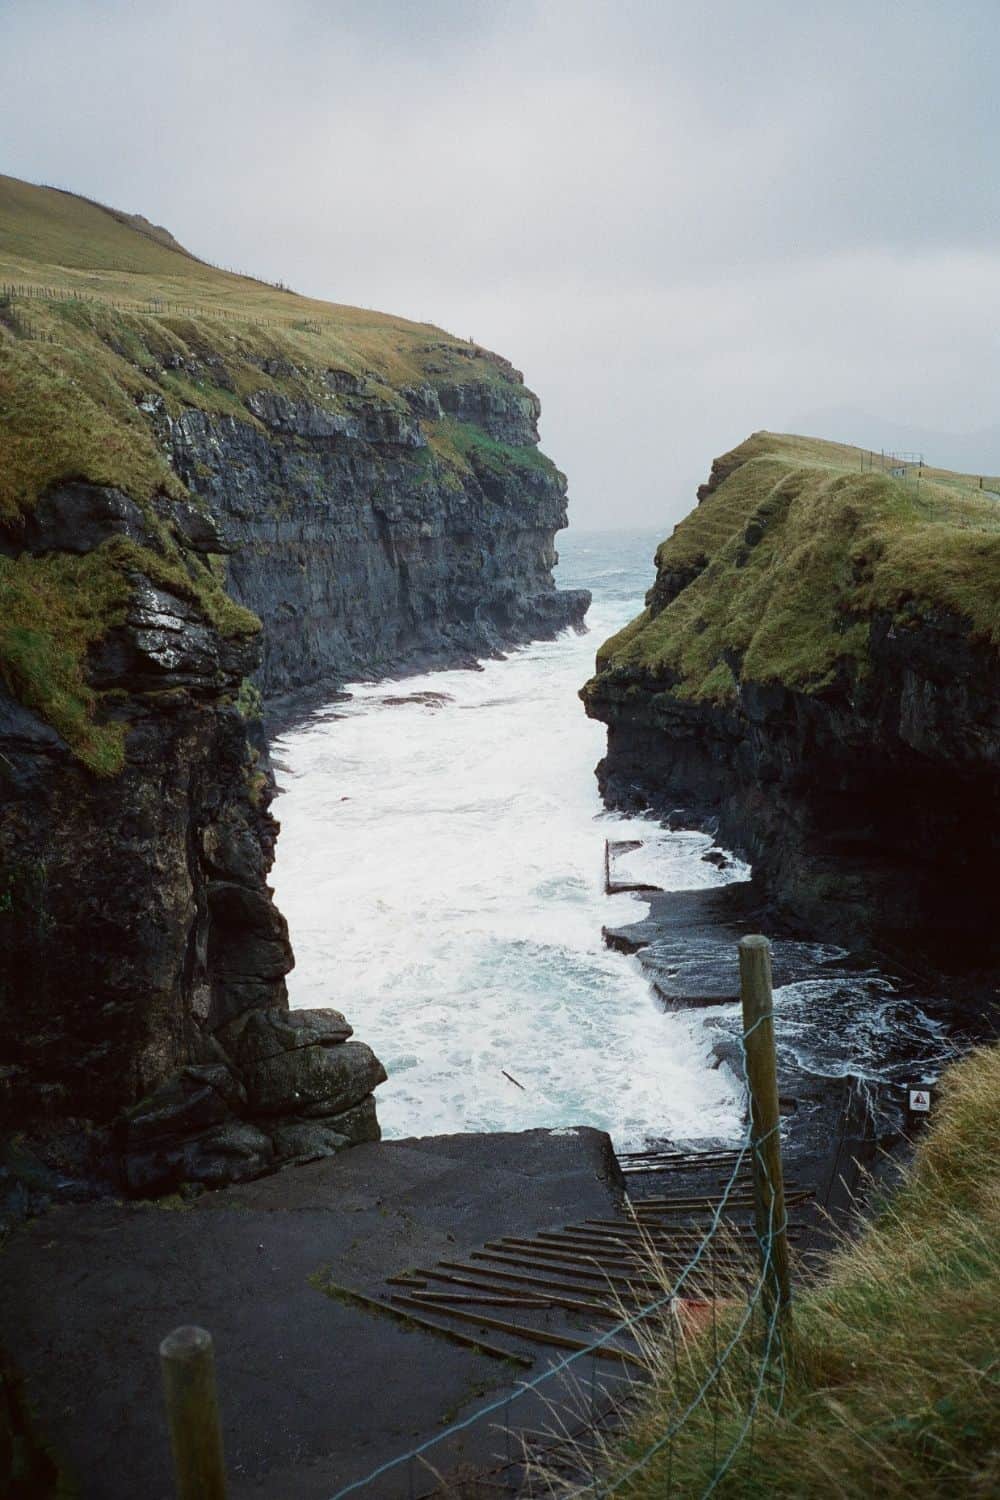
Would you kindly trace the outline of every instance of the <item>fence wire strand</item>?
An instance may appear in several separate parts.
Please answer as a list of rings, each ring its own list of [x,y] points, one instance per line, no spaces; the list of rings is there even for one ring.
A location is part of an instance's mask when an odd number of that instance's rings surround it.
[[[667,1429],[626,1469],[600,1482],[592,1467],[590,1481],[574,1493],[613,1496],[669,1445],[670,1449],[669,1490],[673,1485],[674,1439],[710,1391],[714,1388],[712,1477],[700,1500],[712,1494],[730,1470],[753,1426],[772,1362],[772,1348],[779,1377],[775,1412],[782,1408],[786,1376],[780,1324],[784,1309],[771,1284],[774,1240],[788,1229],[787,1211],[780,1225],[774,1226],[774,1191],[760,1147],[780,1128],[780,1123],[757,1137],[754,1132],[752,1111],[731,1171],[703,1238],[667,1293],[624,1318],[591,1343],[558,1360],[532,1379],[521,1382],[510,1392],[338,1490],[330,1500],[344,1500],[403,1465],[411,1466],[435,1447],[503,1411],[509,1442],[510,1406],[590,1357],[592,1370],[598,1353],[616,1338],[676,1303],[681,1289],[699,1267],[720,1228],[724,1211],[749,1153],[762,1166],[768,1190],[768,1220],[765,1232],[756,1236],[761,1254],[760,1272],[748,1294],[747,1307],[720,1354],[715,1293],[717,1283],[716,1256],[712,1255],[713,1364],[688,1404],[668,1424]],[[756,1381],[749,1381],[746,1420],[720,1464],[718,1458],[720,1377],[761,1304],[766,1317],[766,1333]],[[774,1018],[770,1009],[739,1035],[745,1071],[745,1043],[761,1024]],[[676,1376],[677,1345],[675,1319],[671,1318],[671,1343]],[[596,1420],[590,1413],[596,1436]],[[752,1362],[752,1332],[749,1347]]]

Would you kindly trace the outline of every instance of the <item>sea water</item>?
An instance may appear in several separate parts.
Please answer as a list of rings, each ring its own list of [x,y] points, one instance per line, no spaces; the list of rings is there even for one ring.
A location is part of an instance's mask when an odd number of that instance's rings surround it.
[[[702,1013],[663,1014],[635,960],[606,949],[601,926],[641,919],[647,908],[636,896],[604,894],[604,840],[645,836],[641,877],[673,891],[715,885],[750,873],[737,863],[722,871],[703,858],[712,841],[701,833],[665,831],[603,810],[593,770],[604,749],[605,728],[587,719],[577,694],[593,669],[595,648],[639,611],[654,575],[655,533],[569,535],[560,540],[559,586],[592,589],[587,635],[567,632],[553,642],[532,644],[482,668],[350,685],[351,698],[331,704],[274,744],[282,831],[273,878],[279,905],[289,922],[297,966],[289,978],[291,1005],[340,1008],[385,1064],[390,1080],[377,1091],[384,1136],[590,1125],[609,1130],[619,1150],[642,1144],[649,1136],[733,1136],[740,1128],[742,1092],[728,1068],[715,1068]]]

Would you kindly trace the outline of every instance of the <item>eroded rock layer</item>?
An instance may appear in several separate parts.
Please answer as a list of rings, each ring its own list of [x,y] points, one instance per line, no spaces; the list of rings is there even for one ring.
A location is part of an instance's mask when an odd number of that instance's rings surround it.
[[[212,1185],[253,1176],[290,1160],[309,1159],[379,1135],[371,1090],[386,1076],[377,1060],[336,1011],[288,1012],[284,976],[294,964],[286,926],[266,883],[278,827],[268,811],[274,783],[233,699],[259,660],[259,632],[224,636],[190,602],[134,572],[124,617],[92,655],[91,670],[124,734],[124,763],[115,776],[96,776],[37,713],[0,691],[3,774],[0,778],[3,948],[0,957],[0,1125],[26,1135],[42,1169],[34,1189],[43,1194],[104,1181],[142,1194],[192,1182]],[[78,483],[56,508],[77,507],[84,536],[83,515],[122,510],[121,501]]]
[[[464,360],[463,382],[405,388],[405,409],[387,405],[343,372],[326,372],[337,409],[269,392],[249,404],[257,423],[190,410],[162,425],[176,471],[194,493],[204,496],[230,553],[227,587],[266,622],[259,684],[268,696],[404,667],[465,661],[581,623],[590,598],[582,591],[557,591],[553,585],[554,534],[566,524],[565,479],[538,454],[537,399],[525,391],[520,373],[499,359],[481,354]],[[461,468],[440,462],[427,436],[438,431],[452,409],[475,435]]]

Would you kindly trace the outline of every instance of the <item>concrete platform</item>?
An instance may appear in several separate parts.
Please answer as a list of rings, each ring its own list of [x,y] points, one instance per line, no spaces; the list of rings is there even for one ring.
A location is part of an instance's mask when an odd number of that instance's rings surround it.
[[[98,1204],[58,1208],[12,1234],[0,1253],[0,1341],[22,1374],[42,1432],[79,1486],[80,1500],[169,1500],[173,1493],[157,1353],[161,1337],[179,1323],[201,1323],[215,1338],[231,1500],[329,1500],[341,1487],[526,1379],[526,1369],[345,1303],[323,1292],[329,1280],[383,1297],[385,1278],[426,1261],[463,1253],[498,1235],[529,1234],[585,1216],[615,1213],[621,1201],[620,1177],[607,1135],[580,1128],[498,1135],[463,1135],[360,1146],[344,1155],[201,1198],[189,1206]],[[434,1453],[437,1468],[483,1463],[498,1451],[498,1431],[483,1422]],[[410,1476],[404,1468],[361,1494],[409,1495]],[[537,1374],[558,1356],[530,1345],[521,1351]],[[542,1411],[523,1402],[511,1419],[538,1426]],[[417,1467],[414,1494],[426,1488],[427,1470]]]

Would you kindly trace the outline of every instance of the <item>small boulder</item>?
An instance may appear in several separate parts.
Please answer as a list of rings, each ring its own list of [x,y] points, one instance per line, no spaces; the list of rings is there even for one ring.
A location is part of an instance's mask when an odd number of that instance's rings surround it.
[[[298,1164],[334,1155],[351,1145],[350,1139],[323,1122],[293,1121],[274,1130],[272,1137],[276,1158],[282,1165]]]
[[[150,1145],[143,1149],[127,1151],[124,1158],[124,1174],[126,1190],[133,1196],[156,1195],[179,1187],[185,1183],[198,1183],[210,1187],[220,1187],[230,1183],[250,1180],[274,1169],[274,1150],[270,1138],[256,1127],[240,1121],[229,1120],[189,1140]]]
[[[282,1165],[298,1164],[334,1155],[348,1147],[381,1138],[374,1097],[370,1095],[358,1105],[340,1113],[310,1120],[294,1119],[277,1125],[271,1133],[276,1157]]]
[[[310,1111],[317,1124],[330,1129],[345,1137],[351,1145],[381,1140],[381,1131],[376,1114],[376,1102],[373,1095],[369,1095],[356,1105],[337,1114],[322,1116],[316,1110]]]
[[[287,1051],[293,1051],[310,1046],[335,1046],[345,1042],[353,1035],[353,1029],[340,1012],[334,1009],[306,1009],[290,1010],[271,1008],[248,1012],[227,1025],[218,1033],[219,1041],[240,1067],[246,1068]]]
[[[205,1066],[185,1069],[171,1076],[157,1089],[127,1112],[122,1122],[126,1152],[140,1147],[194,1134],[222,1122],[229,1114],[229,1099],[243,1094],[227,1068],[220,1066]]]
[[[253,1114],[303,1114],[309,1116],[338,1114],[361,1102],[388,1075],[368,1045],[352,1039],[337,1045],[306,1045],[249,1063],[244,1069],[249,1105]]]
[[[245,1181],[263,1174],[273,1168],[274,1148],[268,1135],[246,1122],[233,1120],[187,1144],[183,1154],[184,1176],[186,1180],[203,1183],[208,1186],[220,1186],[233,1182]]]

